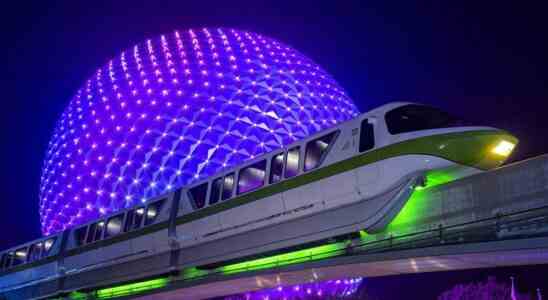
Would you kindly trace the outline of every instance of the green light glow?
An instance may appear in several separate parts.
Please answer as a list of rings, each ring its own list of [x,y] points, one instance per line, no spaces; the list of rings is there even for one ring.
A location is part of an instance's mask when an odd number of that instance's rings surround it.
[[[327,258],[343,254],[346,243],[342,242],[334,243],[291,252],[248,261],[234,264],[222,267],[219,269],[225,274],[230,274],[249,271],[265,269],[299,263]]]
[[[153,289],[161,288],[166,286],[169,282],[169,278],[159,278],[146,281],[139,282],[122,285],[109,288],[101,289],[97,290],[97,299],[107,299],[111,298],[131,295],[144,292]]]
[[[233,264],[222,267],[211,271],[199,269],[195,267],[184,269],[180,279],[187,280],[196,279],[219,272],[223,274],[232,274],[249,271],[266,269],[276,267],[317,260],[337,256],[345,253],[347,242],[339,242],[328,244],[290,252]],[[95,296],[89,299],[107,299],[138,294],[150,290],[164,287],[171,281],[167,278],[159,278],[146,281],[127,284],[108,288],[100,289],[95,292]],[[70,299],[79,300],[88,299],[88,294],[76,292],[70,294]],[[365,232],[360,232],[360,236],[366,236]]]
[[[191,267],[193,268],[187,268],[183,270],[182,275],[181,275],[183,280],[187,280],[194,279],[198,278],[203,277],[209,274],[210,273],[206,270],[199,269],[195,267]]]
[[[447,170],[431,170],[426,175],[426,187],[416,187],[406,204],[388,226],[387,232],[394,233],[404,233],[406,229],[415,228],[411,225],[420,217],[428,216],[429,206],[429,199],[431,197],[430,188],[456,180],[454,174]]]
[[[456,179],[454,175],[454,174],[445,170],[431,170],[433,171],[429,171],[426,175],[427,181],[427,187],[431,187],[443,184],[449,182],[450,182]]]
[[[393,220],[389,224],[387,228],[389,232],[395,232],[402,233],[407,228],[412,228],[411,224],[416,221],[416,219],[424,210],[424,205],[426,201],[427,190],[424,188],[422,189],[416,189],[412,194],[405,205]]]
[[[76,291],[74,291],[69,294],[69,299],[74,300],[84,300],[88,299],[88,295],[85,293],[80,292]]]
[[[415,190],[421,190],[443,184],[449,182],[450,182],[456,179],[455,175],[449,170],[432,170],[426,173],[426,186],[419,186],[415,187]]]

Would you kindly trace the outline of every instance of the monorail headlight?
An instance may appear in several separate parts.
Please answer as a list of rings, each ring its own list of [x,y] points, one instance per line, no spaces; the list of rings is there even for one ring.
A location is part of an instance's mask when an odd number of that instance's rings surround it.
[[[503,156],[505,157],[509,156],[512,152],[516,145],[516,144],[506,140],[501,140],[495,147],[491,149],[491,152],[497,155]]]

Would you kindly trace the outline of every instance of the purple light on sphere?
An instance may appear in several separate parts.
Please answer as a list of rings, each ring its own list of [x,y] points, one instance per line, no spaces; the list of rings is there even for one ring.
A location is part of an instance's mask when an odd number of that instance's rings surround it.
[[[174,32],[147,40],[125,51],[96,71],[71,100],[58,122],[47,151],[41,179],[40,196],[40,211],[42,230],[45,235],[57,232],[142,202],[199,179],[207,177],[224,168],[232,167],[246,160],[281,147],[357,115],[358,111],[353,102],[330,76],[316,64],[295,50],[274,40],[255,33],[226,29],[209,28]]]
[[[362,278],[350,278],[352,279],[333,280],[309,283],[291,286],[280,286],[276,288],[260,290],[237,295],[228,296],[223,298],[223,300],[299,300],[334,299],[347,299],[355,296],[363,280]]]

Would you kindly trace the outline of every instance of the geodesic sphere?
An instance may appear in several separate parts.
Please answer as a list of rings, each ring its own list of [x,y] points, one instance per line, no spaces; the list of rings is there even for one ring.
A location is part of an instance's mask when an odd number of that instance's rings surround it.
[[[223,169],[240,164],[246,160],[281,147],[357,115],[359,111],[340,86],[323,70],[309,59],[290,47],[260,34],[229,29],[208,28],[174,32],[147,40],[123,52],[94,73],[71,100],[58,122],[48,148],[42,174],[40,192],[40,214],[43,234],[50,234],[142,202],[211,175]]]

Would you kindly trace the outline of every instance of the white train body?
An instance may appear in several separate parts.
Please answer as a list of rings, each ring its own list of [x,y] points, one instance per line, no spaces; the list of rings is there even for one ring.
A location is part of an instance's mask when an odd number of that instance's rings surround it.
[[[507,159],[508,146],[501,150],[501,143],[515,145],[518,141],[506,132],[489,127],[459,126],[448,115],[420,105],[405,103],[390,103],[282,149],[263,155],[235,168],[224,170],[212,177],[153,200],[142,206],[129,209],[85,225],[8,250],[0,254],[0,294],[35,298],[154,276],[192,267],[215,268],[229,262],[335,238],[364,230],[371,233],[382,231],[406,202],[414,187],[425,184],[425,174],[431,170],[446,170],[455,178],[499,166]],[[413,127],[413,112],[447,119],[414,128],[405,128],[407,121]],[[48,250],[35,255],[36,244],[52,241]]]

